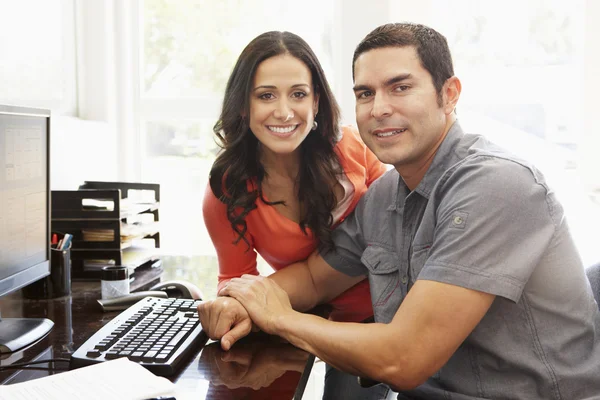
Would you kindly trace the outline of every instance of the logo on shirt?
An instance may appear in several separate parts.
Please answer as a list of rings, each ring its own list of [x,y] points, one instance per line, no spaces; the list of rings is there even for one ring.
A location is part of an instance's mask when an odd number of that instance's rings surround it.
[[[464,229],[466,225],[468,214],[464,212],[456,211],[452,214],[451,221],[451,226],[454,228]]]

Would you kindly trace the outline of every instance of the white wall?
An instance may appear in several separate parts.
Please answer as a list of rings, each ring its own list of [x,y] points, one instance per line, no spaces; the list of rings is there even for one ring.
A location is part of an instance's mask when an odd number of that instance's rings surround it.
[[[355,105],[354,94],[352,90],[353,85],[352,74],[352,56],[357,45],[368,33],[378,26],[390,22],[391,8],[393,2],[388,0],[371,0],[366,4],[364,0],[337,0],[338,18],[335,22],[337,35],[334,40],[333,47],[334,69],[336,76],[334,91],[342,111],[342,120],[344,124],[356,125],[355,116]]]
[[[77,118],[64,116],[52,116],[51,121],[51,190],[74,190],[86,180],[118,180],[118,156],[115,150],[114,142],[109,139],[114,137],[114,128],[106,122],[98,121],[88,121]]]
[[[584,130],[582,138],[582,170],[586,172],[583,177],[587,188],[596,192],[596,201],[600,203],[600,119],[597,112],[600,108],[600,27],[597,22],[600,17],[600,1],[594,0],[586,0],[584,58],[585,56],[584,71]]]

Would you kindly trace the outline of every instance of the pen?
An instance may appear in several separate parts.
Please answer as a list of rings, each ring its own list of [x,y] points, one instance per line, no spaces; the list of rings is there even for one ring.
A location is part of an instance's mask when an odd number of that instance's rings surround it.
[[[73,236],[69,234],[65,234],[62,240],[61,247],[60,245],[60,250],[66,250],[70,246],[72,239]]]

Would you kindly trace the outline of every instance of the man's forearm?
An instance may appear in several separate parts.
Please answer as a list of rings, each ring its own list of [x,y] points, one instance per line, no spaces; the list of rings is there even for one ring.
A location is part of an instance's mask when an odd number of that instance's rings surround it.
[[[307,265],[307,260],[290,265],[267,277],[274,281],[287,292],[292,306],[295,310],[303,312],[311,309],[320,303],[320,299],[318,294],[315,289],[311,275]]]
[[[295,313],[281,318],[277,326],[276,334],[284,338],[295,346],[303,349],[315,355],[332,366],[355,375],[367,377],[389,384],[398,389],[410,390],[422,382],[416,381],[414,370],[410,368],[402,361],[408,350],[402,350],[401,338],[397,337],[391,340],[394,336],[390,325],[377,323],[367,324],[334,322],[312,315]]]
[[[334,269],[317,253],[313,253],[308,259],[291,265],[276,272],[269,277],[288,293],[289,298],[293,308],[298,311],[307,311],[319,304],[326,303],[339,295],[362,280],[366,278],[365,276],[348,276]]]

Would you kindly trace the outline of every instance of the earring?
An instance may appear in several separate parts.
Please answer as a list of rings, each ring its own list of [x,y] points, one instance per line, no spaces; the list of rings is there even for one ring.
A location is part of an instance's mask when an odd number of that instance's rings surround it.
[[[311,129],[313,131],[314,131],[318,128],[318,124],[316,120],[313,121],[313,125]]]

